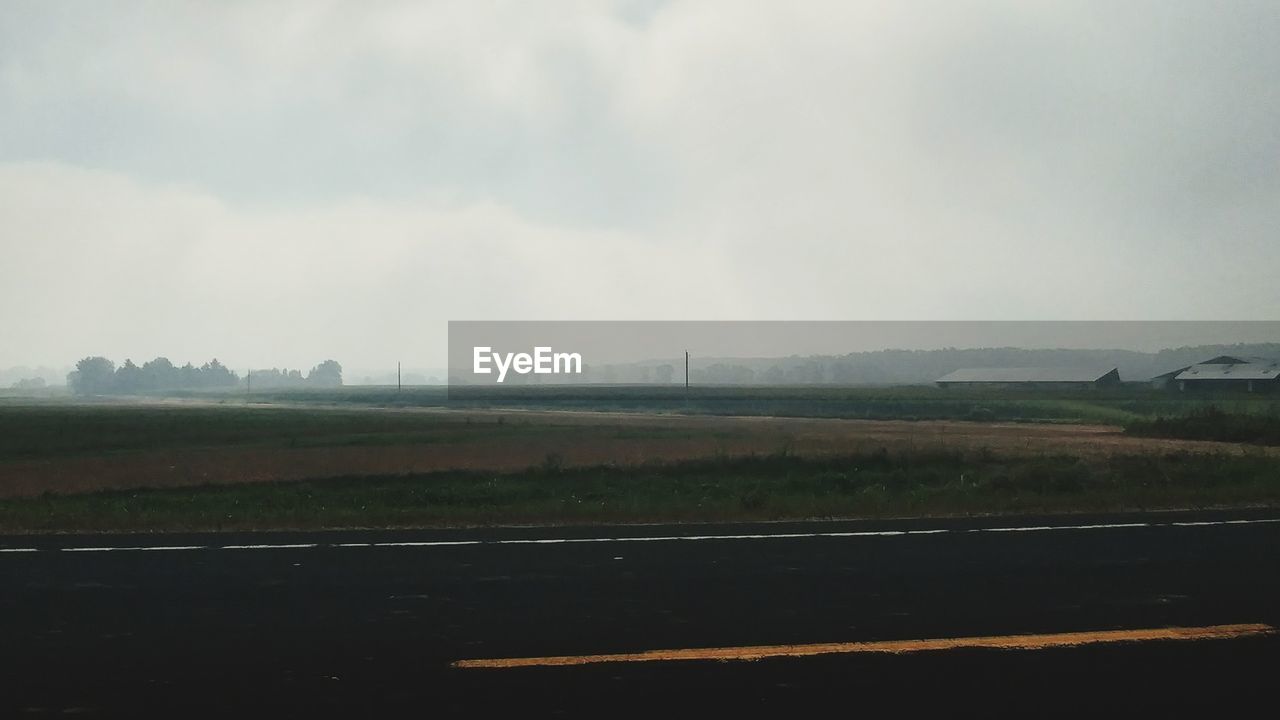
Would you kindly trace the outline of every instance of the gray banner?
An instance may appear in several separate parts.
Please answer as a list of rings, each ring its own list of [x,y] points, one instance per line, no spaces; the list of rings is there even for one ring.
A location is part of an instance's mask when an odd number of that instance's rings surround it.
[[[690,383],[757,385],[818,384],[899,384],[928,383],[965,368],[1115,368],[1126,382],[1146,379],[1229,352],[1247,356],[1280,357],[1280,321],[1047,321],[1041,322],[919,321],[450,321],[449,326],[449,385],[633,384],[682,385],[686,380],[686,351]]]

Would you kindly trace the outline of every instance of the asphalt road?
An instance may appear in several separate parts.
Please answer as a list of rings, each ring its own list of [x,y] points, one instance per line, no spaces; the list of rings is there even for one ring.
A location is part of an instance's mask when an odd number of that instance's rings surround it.
[[[826,712],[914,714],[926,708],[1016,714],[1185,711],[1256,714],[1255,702],[1272,706],[1280,636],[1106,644],[1033,650],[955,649],[903,654],[835,654],[742,662],[680,661],[505,669],[453,668],[455,660],[622,653],[647,650],[900,640],[1259,623],[1280,624],[1280,514],[1251,512],[1127,516],[607,528],[221,535],[0,537],[0,716],[319,716],[585,716],[771,714],[782,718]]]

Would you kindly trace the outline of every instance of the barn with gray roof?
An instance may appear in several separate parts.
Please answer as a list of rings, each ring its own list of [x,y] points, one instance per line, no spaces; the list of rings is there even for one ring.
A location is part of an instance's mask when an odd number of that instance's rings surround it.
[[[1118,368],[1042,367],[1015,367],[1011,368],[969,368],[959,369],[937,380],[936,384],[941,387],[1013,387],[1036,388],[1091,388],[1118,384],[1120,380]]]
[[[1275,392],[1280,386],[1280,360],[1248,356],[1224,355],[1193,365],[1167,372],[1153,379],[1154,384],[1176,388],[1181,391],[1194,390],[1213,390],[1236,389],[1251,392]]]

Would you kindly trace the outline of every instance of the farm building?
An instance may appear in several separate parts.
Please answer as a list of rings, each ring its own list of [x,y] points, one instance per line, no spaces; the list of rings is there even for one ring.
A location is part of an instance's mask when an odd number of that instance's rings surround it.
[[[1152,383],[1159,387],[1172,387],[1182,391],[1200,389],[1224,390],[1233,389],[1255,392],[1276,391],[1280,386],[1280,360],[1245,356],[1220,356],[1203,362],[1168,372],[1153,378]]]
[[[1090,388],[1120,384],[1120,377],[1117,368],[1050,368],[1025,367],[1021,368],[967,368],[957,370],[937,380],[937,385],[941,387],[1075,388]]]

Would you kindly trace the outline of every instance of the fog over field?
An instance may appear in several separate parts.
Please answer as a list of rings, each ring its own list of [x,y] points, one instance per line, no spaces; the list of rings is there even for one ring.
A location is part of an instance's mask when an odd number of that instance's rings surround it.
[[[0,366],[65,367],[88,355],[201,363],[215,357],[232,367],[310,367],[326,357],[386,378],[398,359],[415,368],[443,368],[448,319],[1268,319],[1280,304],[1280,92],[1280,16],[1273,3],[980,1],[881,3],[616,0],[612,2],[160,3],[5,3],[0,15]]]

